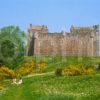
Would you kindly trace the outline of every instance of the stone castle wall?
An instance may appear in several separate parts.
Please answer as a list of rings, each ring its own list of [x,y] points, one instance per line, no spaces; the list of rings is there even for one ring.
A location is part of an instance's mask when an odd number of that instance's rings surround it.
[[[70,56],[71,54],[71,56],[75,55],[84,56],[98,56],[99,54],[99,26],[97,25],[89,27],[76,27],[72,26],[70,30],[70,33],[66,32],[54,33],[50,33],[48,30],[47,26],[33,26],[31,25],[28,31],[29,35],[29,47],[30,45],[28,52],[29,55],[66,55]]]

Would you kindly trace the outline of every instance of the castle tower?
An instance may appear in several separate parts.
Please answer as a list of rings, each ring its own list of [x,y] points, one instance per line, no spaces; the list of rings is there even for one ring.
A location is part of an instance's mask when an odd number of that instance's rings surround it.
[[[39,35],[40,34],[47,34],[48,33],[48,29],[47,26],[43,25],[40,26],[38,25],[33,26],[31,23],[30,26],[28,30],[28,44],[29,48],[28,49],[28,55],[31,56],[29,55],[34,55],[36,51],[38,52],[39,51],[39,47],[37,46],[40,46]],[[38,47],[38,50],[35,49]]]
[[[80,52],[81,50],[80,55],[85,56],[85,55],[90,56],[98,56],[99,54],[99,25],[93,25],[95,26],[85,27],[78,27],[72,26],[70,30],[72,34],[74,34],[78,35],[78,38],[81,43],[79,43],[79,50]]]

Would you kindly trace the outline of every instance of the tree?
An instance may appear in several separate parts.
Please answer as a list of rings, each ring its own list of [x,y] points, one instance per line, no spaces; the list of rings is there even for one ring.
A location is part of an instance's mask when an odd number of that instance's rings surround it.
[[[0,29],[0,64],[3,64],[9,67],[10,68],[14,68],[18,66],[23,60],[25,52],[25,33],[22,31],[20,29],[17,25],[17,27],[13,26],[6,26],[8,27],[4,27]]]

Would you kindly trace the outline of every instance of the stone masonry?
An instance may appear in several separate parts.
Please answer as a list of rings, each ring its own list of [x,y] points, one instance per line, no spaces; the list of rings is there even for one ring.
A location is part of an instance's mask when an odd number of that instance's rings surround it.
[[[28,30],[28,45],[29,43],[28,54],[29,56],[36,55],[54,55],[77,56],[98,56],[99,54],[99,25],[96,25],[88,27],[79,27],[71,26],[70,31],[71,32],[66,32],[62,31],[58,33],[54,32],[56,33],[50,33],[47,26],[41,25],[43,26],[33,26],[31,23],[30,26]]]

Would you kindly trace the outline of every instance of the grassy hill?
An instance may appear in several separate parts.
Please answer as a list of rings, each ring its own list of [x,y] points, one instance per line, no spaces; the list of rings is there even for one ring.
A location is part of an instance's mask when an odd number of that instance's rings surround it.
[[[2,82],[7,88],[4,92],[0,92],[0,100],[100,100],[100,76],[99,74],[91,76],[64,76],[58,77],[56,76],[52,73],[48,74],[44,74],[36,75],[32,77],[28,77],[23,79],[23,84],[16,86],[18,85],[11,85],[11,81],[10,80],[6,80]]]
[[[47,56],[43,56],[41,57],[25,57],[25,60],[28,61],[35,59],[36,63],[43,62],[44,62],[49,65],[48,66],[44,72],[45,73],[39,73],[34,75],[30,75],[25,77],[23,77],[23,84],[19,85],[12,85],[10,79],[6,79],[0,82],[4,87],[5,89],[2,91],[0,91],[0,100],[100,100],[100,74],[99,70],[98,73],[94,75],[72,76],[59,76],[59,77],[54,74],[54,71],[58,68],[63,68],[68,66],[71,65],[84,64],[82,65],[91,66],[100,63],[100,57],[93,57],[95,58],[87,57],[82,57],[84,58],[78,57],[63,57],[57,56],[53,57]]]

